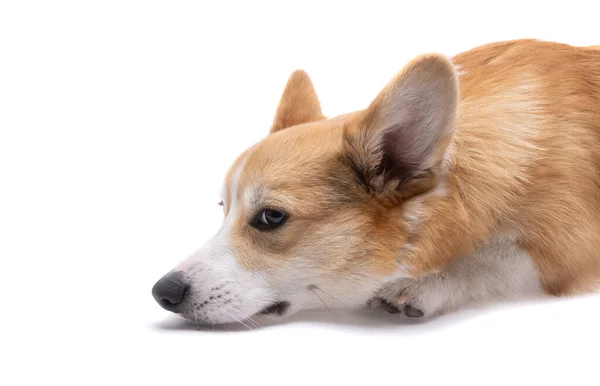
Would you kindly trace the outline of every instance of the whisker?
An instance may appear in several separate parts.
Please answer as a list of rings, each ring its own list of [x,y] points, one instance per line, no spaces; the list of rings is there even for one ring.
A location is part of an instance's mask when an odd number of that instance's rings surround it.
[[[228,314],[231,318],[235,320],[235,322],[239,323],[246,327],[248,330],[252,330],[253,329],[246,324],[240,319],[235,317],[225,309],[223,309],[224,312]]]
[[[257,328],[258,327],[262,327],[261,325],[249,316],[243,312],[238,308],[238,312],[239,312],[245,317],[247,321],[253,325],[253,327]]]
[[[334,316],[332,312],[325,302],[318,293],[314,291],[313,287],[309,287],[309,290],[315,294],[320,300],[331,315]],[[316,286],[315,288],[317,288]]]
[[[254,320],[252,316],[250,316],[242,311],[239,306],[235,308],[248,322],[252,323],[255,327],[260,328],[264,327],[263,326],[255,320]],[[254,301],[253,297],[252,296],[248,296],[248,299]]]
[[[248,319],[255,323],[257,325],[262,328],[264,326],[262,325],[255,319],[253,318],[257,316],[256,315],[252,315],[254,316],[248,316]]]
[[[338,299],[338,298],[334,296],[330,293],[324,290],[317,286],[313,286],[311,289],[312,291],[312,288],[317,289],[324,293],[342,305],[346,306],[348,304],[346,304]]]
[[[256,327],[261,328],[263,328],[263,326],[252,317],[248,317],[248,320],[253,323]]]

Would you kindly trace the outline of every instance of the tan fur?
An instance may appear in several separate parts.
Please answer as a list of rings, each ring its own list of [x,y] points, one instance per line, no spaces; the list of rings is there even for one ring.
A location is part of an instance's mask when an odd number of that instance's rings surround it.
[[[288,127],[324,119],[318,99],[311,80],[304,70],[297,70],[291,74],[286,86],[281,100],[279,104],[273,124],[271,128],[271,133],[275,132]]]
[[[600,52],[558,44],[533,41],[516,41],[485,46],[458,56],[453,61],[467,73],[461,79],[460,121],[455,136],[454,167],[449,179],[450,197],[427,210],[432,219],[444,213],[458,213],[462,215],[447,215],[452,221],[431,221],[419,232],[430,236],[420,244],[411,257],[415,274],[438,267],[467,252],[493,232],[509,228],[517,229],[521,245],[533,256],[546,290],[553,294],[561,294],[590,288],[600,277],[600,219],[599,215],[600,191]]]
[[[254,195],[255,207],[280,208],[290,213],[290,220],[281,230],[262,232],[249,226],[249,208],[242,208],[233,232],[232,242],[237,261],[248,270],[274,270],[293,259],[318,259],[324,276],[385,276],[405,266],[414,277],[445,267],[459,257],[468,254],[495,234],[507,231],[516,232],[518,243],[532,256],[546,292],[556,295],[591,289],[600,278],[600,50],[529,40],[523,40],[486,45],[456,56],[452,62],[461,69],[460,94],[456,121],[451,105],[440,107],[454,130],[450,135],[440,136],[421,173],[390,183],[374,183],[377,171],[373,168],[365,174],[370,191],[358,182],[356,167],[362,170],[382,156],[377,151],[368,153],[372,132],[379,133],[389,94],[412,73],[426,71],[416,84],[426,84],[439,75],[443,91],[432,85],[431,97],[440,92],[452,93],[452,75],[446,62],[439,58],[421,57],[408,65],[387,87],[367,110],[325,120],[311,82],[304,72],[295,72],[288,82],[269,136],[241,156],[232,171],[244,163],[236,198],[225,195],[225,212],[233,200],[245,206],[244,192]],[[408,218],[415,202],[419,207],[419,218],[414,225]],[[233,184],[231,171],[225,185]]]

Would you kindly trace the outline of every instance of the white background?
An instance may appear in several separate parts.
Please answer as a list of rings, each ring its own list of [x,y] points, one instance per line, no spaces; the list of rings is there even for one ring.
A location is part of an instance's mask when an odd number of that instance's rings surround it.
[[[306,68],[317,87],[326,116],[364,108],[388,80],[413,56],[433,50],[451,55],[496,40],[531,37],[579,45],[600,44],[600,26],[597,2],[528,3],[446,1],[445,5],[423,2],[313,4],[307,1],[260,3],[157,1],[18,1],[0,2],[0,356],[0,383],[4,385],[35,384],[140,384],[278,384],[339,385],[430,384],[560,384],[599,385],[600,296],[495,305],[466,309],[426,323],[410,324],[385,315],[326,313],[301,314],[279,325],[248,331],[243,326],[221,331],[199,331],[158,307],[150,295],[151,286],[160,276],[202,244],[218,228],[222,214],[217,204],[222,177],[238,153],[266,135],[287,75],[296,68]]]

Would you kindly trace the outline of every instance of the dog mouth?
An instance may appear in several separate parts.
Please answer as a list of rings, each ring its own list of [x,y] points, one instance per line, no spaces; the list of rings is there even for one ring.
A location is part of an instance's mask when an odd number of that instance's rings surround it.
[[[270,315],[283,316],[289,308],[290,307],[290,303],[285,301],[280,301],[272,304],[260,311],[260,314],[266,315]]]

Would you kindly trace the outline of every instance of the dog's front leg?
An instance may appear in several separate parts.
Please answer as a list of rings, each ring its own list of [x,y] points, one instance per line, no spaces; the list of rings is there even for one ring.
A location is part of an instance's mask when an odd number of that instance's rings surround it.
[[[458,259],[447,267],[435,273],[416,278],[404,278],[389,284],[380,290],[377,295],[380,305],[389,312],[402,311],[409,317],[434,316],[457,308],[470,301],[479,301],[495,298],[513,298],[525,295],[542,293],[537,272],[528,254],[517,246],[511,239],[499,238],[481,246],[472,254]]]

